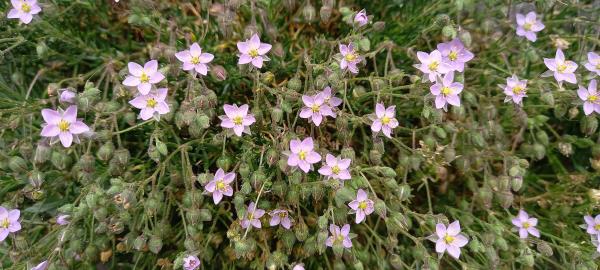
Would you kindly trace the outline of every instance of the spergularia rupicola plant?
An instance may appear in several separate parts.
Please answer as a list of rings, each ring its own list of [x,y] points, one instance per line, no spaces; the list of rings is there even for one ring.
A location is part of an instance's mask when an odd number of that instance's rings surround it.
[[[516,15],[517,27],[516,34],[523,37],[527,38],[529,41],[534,42],[537,40],[536,32],[542,31],[545,27],[541,20],[537,20],[537,14],[532,11],[525,15],[518,13]]]
[[[522,105],[522,101],[524,97],[527,97],[527,80],[521,80],[515,75],[506,79],[506,85],[499,85],[504,90],[504,94],[506,95],[504,102],[512,102],[518,105]]]
[[[129,62],[128,68],[130,75],[127,76],[123,82],[123,85],[137,88],[140,94],[144,95],[148,95],[152,89],[152,85],[156,84],[162,81],[165,77],[158,69],[158,64],[157,60],[152,60],[145,63],[144,67],[134,62]]]
[[[63,111],[60,107],[58,110],[44,109],[41,112],[42,116],[46,123],[42,125],[41,136],[50,138],[50,143],[53,144],[59,140],[64,147],[70,147],[73,142],[80,143],[79,136],[89,131],[89,127],[79,119],[77,119],[77,106],[72,105]]]
[[[588,52],[587,57],[587,61],[584,66],[588,70],[598,76],[600,76],[600,55],[594,52]]]
[[[241,137],[243,133],[251,134],[249,126],[256,122],[254,115],[248,113],[249,107],[246,103],[238,107],[236,104],[230,105],[226,104],[223,106],[225,114],[218,117],[221,119],[221,127],[231,129],[236,136]]]
[[[340,61],[340,68],[342,71],[347,70],[354,74],[358,74],[359,70],[357,65],[362,61],[362,58],[355,49],[353,43],[346,44],[348,45],[343,44],[339,44],[339,48],[342,58]]]
[[[309,137],[302,140],[296,139],[290,140],[290,152],[288,157],[287,164],[292,167],[298,167],[307,174],[311,169],[312,165],[320,161],[321,161],[321,156],[314,150],[314,146],[313,139]]]
[[[554,77],[558,83],[565,81],[574,84],[578,82],[574,73],[578,66],[574,61],[566,60],[564,55],[561,49],[558,49],[556,52],[555,58],[544,58],[544,62],[547,67]]]
[[[21,225],[19,221],[20,213],[19,209],[12,209],[10,210],[0,206],[0,242],[4,241],[10,233],[14,233],[21,230]]]
[[[458,82],[454,82],[454,72],[447,72],[442,79],[438,79],[430,88],[431,93],[435,96],[435,107],[438,109],[442,109],[447,112],[447,106],[448,104],[459,107],[461,103],[459,95],[463,89],[463,84]]]
[[[205,187],[206,192],[212,194],[214,204],[218,204],[222,199],[224,195],[229,197],[233,196],[233,189],[230,184],[235,180],[235,176],[236,176],[234,172],[225,173],[223,169],[219,168],[215,174],[214,179],[209,182]]]
[[[206,76],[209,69],[208,64],[214,59],[214,55],[208,53],[204,53],[198,43],[193,43],[188,50],[181,51],[175,54],[176,58],[183,63],[182,69],[186,71],[194,71],[201,75]]]
[[[540,237],[540,233],[536,227],[538,222],[537,218],[529,217],[528,213],[521,209],[518,213],[517,217],[512,220],[512,224],[516,226],[520,238],[524,239],[528,237],[528,235],[532,235],[538,238]]]
[[[238,64],[242,65],[250,63],[255,67],[259,69],[263,67],[263,62],[271,60],[265,54],[270,51],[272,47],[272,45],[265,43],[261,43],[259,36],[257,34],[253,34],[251,38],[245,41],[241,41],[237,43],[237,47],[240,53],[239,56]]]
[[[368,197],[367,193],[362,189],[358,189],[356,198],[349,203],[348,205],[356,214],[355,218],[355,222],[358,224],[365,220],[367,216],[374,212],[374,202],[370,199]]]
[[[600,93],[597,92],[597,80],[591,80],[587,88],[581,85],[579,87],[577,93],[579,97],[583,102],[583,107],[585,115],[589,115],[593,113],[593,112],[600,113]]]
[[[392,130],[398,126],[399,124],[395,116],[395,105],[392,105],[386,108],[383,103],[377,103],[375,109],[375,114],[372,118],[371,130],[375,133],[382,132],[386,137],[391,138],[391,134]]]
[[[474,54],[467,50],[459,39],[455,37],[452,41],[438,44],[437,49],[441,54],[443,60],[452,71],[463,72],[466,63],[473,59]]]
[[[241,222],[241,227],[245,229],[249,227],[250,226],[260,229],[262,226],[260,219],[265,213],[266,212],[262,209],[258,209],[253,201],[248,206],[245,214]]]
[[[289,216],[289,214],[288,210],[284,209],[277,209],[272,211],[268,214],[271,216],[270,223],[269,221],[270,226],[275,226],[280,225],[286,229],[288,230],[292,227],[292,222]]]
[[[350,173],[348,169],[351,163],[351,159],[344,159],[340,157],[336,157],[330,154],[326,154],[325,163],[318,171],[321,175],[334,179],[339,180],[343,183],[343,181],[351,179]]]
[[[441,256],[447,252],[452,258],[459,259],[461,252],[461,248],[468,243],[468,238],[463,234],[461,232],[460,224],[458,220],[451,223],[447,227],[443,224],[439,222],[436,226],[436,230],[434,234],[428,237],[428,239],[436,243],[435,248],[436,252]]]
[[[160,88],[155,91],[153,91],[146,94],[141,94],[129,101],[129,104],[136,108],[141,110],[139,116],[139,118],[143,120],[147,120],[154,117],[157,121],[160,119],[160,115],[166,114],[170,112],[170,109],[166,101],[167,94],[168,90],[167,88]]]
[[[10,0],[13,7],[7,14],[7,18],[12,19],[19,19],[23,24],[28,24],[33,20],[33,16],[41,12],[41,7],[38,5],[37,0]]]
[[[352,242],[349,236],[350,230],[350,225],[348,224],[343,225],[341,228],[334,224],[330,224],[329,228],[330,236],[326,240],[326,246],[331,247],[337,246],[341,246],[348,249],[352,247]]]

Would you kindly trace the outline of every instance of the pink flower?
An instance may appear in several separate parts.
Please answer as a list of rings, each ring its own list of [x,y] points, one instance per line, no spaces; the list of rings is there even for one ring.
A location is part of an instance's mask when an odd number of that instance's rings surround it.
[[[322,121],[323,117],[330,116],[336,119],[336,114],[332,110],[330,106],[325,102],[324,94],[321,92],[313,96],[302,95],[302,99],[305,106],[301,110],[299,114],[301,118],[309,119],[309,122],[313,122],[318,127]]]
[[[69,215],[62,214],[58,216],[56,222],[59,225],[68,225],[70,223],[69,218],[70,220],[70,215]]]
[[[441,53],[443,61],[447,64],[450,69],[454,71],[463,72],[466,63],[473,59],[474,55],[464,47],[463,43],[457,38],[456,38],[451,41],[446,43],[441,43],[437,45],[437,50]]]
[[[142,120],[147,120],[153,117],[158,121],[160,116],[169,113],[170,109],[166,101],[167,94],[168,90],[167,88],[160,88],[154,93],[142,94],[129,101],[129,104],[136,108],[141,109],[139,116]]]
[[[352,43],[347,44],[349,45],[339,44],[339,49],[342,56],[342,58],[340,62],[340,67],[342,71],[348,69],[351,73],[356,74],[358,74],[358,69],[357,64],[362,61],[362,58],[355,50]]]
[[[575,62],[567,60],[566,61],[562,50],[558,49],[554,59],[544,58],[544,62],[550,71],[552,71],[555,78],[557,82],[566,81],[574,84],[577,82],[576,77],[574,73],[578,66]]]
[[[242,136],[242,133],[251,134],[249,127],[251,125],[256,121],[253,115],[248,113],[249,106],[246,104],[242,105],[239,107],[235,104],[231,105],[225,104],[223,107],[226,115],[218,116],[222,120],[221,127],[232,129],[234,133],[238,136]]]
[[[270,226],[276,226],[280,224],[286,229],[290,229],[292,225],[292,221],[290,220],[288,210],[282,209],[277,209],[272,211],[269,213],[270,217],[271,215]]]
[[[297,265],[296,263],[292,269],[293,270],[305,270],[304,265],[305,264],[299,263]]]
[[[208,64],[214,59],[214,55],[207,53],[202,53],[201,47],[197,43],[193,43],[189,50],[182,51],[175,54],[176,58],[183,62],[183,70],[187,71],[194,70],[198,73],[202,75],[207,75],[208,69]]]
[[[75,104],[77,96],[76,93],[68,89],[60,89],[59,92],[59,102],[62,104],[68,105]]]
[[[584,218],[587,225],[587,233],[593,235],[600,234],[600,215],[595,216],[597,217],[593,217],[588,215],[584,216]]]
[[[585,115],[590,115],[595,111],[596,113],[600,113],[600,95],[597,91],[597,84],[596,80],[591,80],[589,84],[587,89],[583,86],[580,85],[577,93],[580,99],[584,102],[583,106]]]
[[[186,270],[194,270],[199,268],[201,264],[201,262],[197,256],[191,255],[187,255],[183,260],[183,269]]]
[[[325,103],[326,104],[332,108],[332,109],[338,106],[342,103],[342,100],[341,99],[334,96],[332,96],[332,89],[328,86],[321,91],[321,93]]]
[[[373,121],[371,128],[373,132],[377,133],[380,131],[382,131],[386,137],[391,138],[391,133],[392,129],[396,128],[399,124],[395,117],[395,105],[390,106],[386,108],[383,103],[377,103],[375,109],[375,118],[372,119]]]
[[[49,264],[50,263],[47,260],[40,263],[34,267],[29,270],[46,270],[48,268]]]
[[[123,86],[124,85],[132,87],[136,87],[142,95],[146,95],[150,92],[152,84],[157,84],[166,77],[158,71],[158,63],[156,60],[152,60],[145,63],[144,67],[136,63],[132,62],[128,62],[128,70],[131,75],[127,76],[123,82]]]
[[[212,193],[213,200],[216,205],[222,200],[223,195],[230,197],[233,195],[233,190],[230,184],[234,181],[236,176],[234,172],[230,172],[226,174],[223,170],[219,168],[216,173],[214,179],[208,183],[205,187],[205,189],[208,193]]]
[[[436,247],[435,248],[437,253],[442,255],[443,253],[448,252],[453,258],[458,259],[461,253],[460,248],[464,246],[468,243],[468,238],[463,234],[461,232],[459,221],[454,221],[446,227],[443,223],[438,223],[436,226],[436,232],[428,237],[428,239],[436,243]]]
[[[340,230],[340,227],[336,225],[332,224],[330,224],[329,230],[331,234],[326,240],[326,246],[332,247],[335,245],[343,245],[343,247],[347,248],[351,248],[352,244],[351,240],[349,236],[350,228],[350,224],[345,224]]]
[[[314,151],[313,139],[309,137],[301,141],[299,139],[295,139],[290,141],[290,149],[291,153],[289,154],[287,164],[292,167],[298,167],[306,173],[310,172],[311,165],[320,161],[321,157],[318,153]]]
[[[10,0],[13,7],[8,13],[7,18],[12,19],[19,19],[23,23],[27,24],[31,22],[33,15],[38,14],[41,10],[41,9],[36,0]]]
[[[590,71],[595,73],[600,76],[600,55],[599,55],[594,52],[588,52],[587,56],[588,60],[588,61],[584,66]]]
[[[363,9],[357,13],[354,18],[354,23],[356,23],[360,28],[368,23],[368,19],[365,8]]]
[[[272,47],[272,45],[265,43],[261,43],[259,36],[257,34],[253,34],[252,37],[244,42],[238,42],[237,45],[239,52],[240,52],[238,64],[246,64],[251,63],[255,67],[260,69],[263,65],[263,61],[269,61],[270,59],[265,55]]]
[[[330,154],[326,154],[326,164],[317,171],[322,175],[327,176],[327,178],[332,178],[338,180],[345,180],[352,179],[348,169],[351,163],[351,159],[343,159],[340,157],[336,157]]]
[[[79,119],[77,119],[77,106],[71,105],[64,111],[59,108],[58,110],[44,109],[41,112],[42,116],[46,123],[42,125],[41,137],[51,137],[51,144],[56,143],[59,139],[64,147],[70,147],[73,141],[79,143],[78,135],[89,131],[89,127]]]
[[[254,202],[252,202],[247,206],[247,211],[244,217],[241,222],[241,227],[245,229],[250,225],[256,228],[260,228],[262,227],[261,223],[259,219],[265,214],[265,211],[261,209],[257,209]]]
[[[535,12],[531,11],[525,16],[519,13],[516,14],[517,26],[517,30],[516,32],[518,36],[525,36],[529,41],[535,42],[537,38],[535,34],[545,28],[544,24],[542,24],[541,20],[537,20],[537,16]]]
[[[358,224],[365,220],[367,215],[369,215],[374,212],[374,204],[372,200],[368,199],[367,194],[364,190],[360,189],[357,192],[357,196],[355,200],[351,201],[348,205],[351,209],[355,211],[356,215],[355,222]]]
[[[437,109],[444,109],[444,111],[447,111],[447,104],[455,106],[460,106],[460,98],[458,94],[462,93],[463,87],[462,83],[454,82],[454,72],[450,72],[445,74],[442,80],[437,80],[435,84],[430,87],[430,91],[435,97],[435,105]]]
[[[506,97],[504,102],[508,102],[511,101],[516,104],[521,105],[523,97],[527,97],[526,92],[527,84],[527,80],[520,80],[515,74],[511,77],[507,78],[507,85],[500,85],[500,87],[504,89],[504,94],[505,92]]]
[[[21,225],[18,220],[20,216],[20,212],[18,209],[8,210],[5,208],[0,206],[0,242],[4,241],[10,233],[14,233],[21,230]]]
[[[441,52],[437,50],[433,50],[430,54],[423,52],[417,52],[417,57],[421,63],[414,66],[425,74],[427,73],[429,81],[434,82],[436,81],[438,75],[447,73],[453,69],[449,64],[443,61]]]
[[[538,222],[537,218],[530,218],[528,214],[523,210],[521,209],[518,214],[516,218],[512,219],[512,224],[516,226],[519,232],[519,236],[523,239],[527,238],[528,234],[530,234],[534,236],[539,238],[540,236],[540,232],[534,227],[536,226]]]

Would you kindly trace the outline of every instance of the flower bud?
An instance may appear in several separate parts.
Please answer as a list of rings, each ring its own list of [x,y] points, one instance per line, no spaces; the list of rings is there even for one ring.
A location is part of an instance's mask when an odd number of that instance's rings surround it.
[[[225,68],[223,66],[219,65],[213,65],[215,66],[211,66],[210,73],[213,79],[214,79],[217,81],[222,81],[226,80],[227,76],[227,72]]]
[[[320,10],[320,17],[322,22],[324,23],[328,22],[331,16],[333,10],[332,7],[328,6],[322,6]]]
[[[513,191],[517,192],[521,189],[523,182],[523,178],[520,176],[514,176],[516,177],[512,177],[511,183],[511,187]]]
[[[397,195],[400,201],[405,201],[411,198],[411,187],[407,184],[402,184],[398,187],[397,191]]]
[[[314,7],[312,6],[310,2],[307,2],[307,3],[302,10],[302,14],[305,20],[305,21],[309,22],[309,23],[314,21],[316,17],[316,11]]]
[[[9,163],[9,167],[13,172],[20,173],[27,171],[28,167],[27,162],[22,158],[18,156],[14,156],[10,158]]]
[[[287,83],[287,87],[295,91],[300,91],[302,88],[302,82],[297,76],[293,76]]]
[[[148,242],[148,249],[152,252],[156,254],[158,254],[162,248],[163,244],[162,240],[160,237],[156,236],[151,236],[151,237]]]
[[[372,163],[376,165],[382,164],[381,163],[382,154],[378,151],[374,149],[373,149],[369,152],[369,156],[371,163]]]
[[[328,220],[327,216],[323,215],[321,217],[320,215],[317,221],[318,227],[321,229],[326,229],[328,226]]]
[[[277,107],[273,107],[271,110],[271,118],[274,123],[279,123],[282,121],[283,117],[283,112],[281,108]]]
[[[552,92],[546,91],[548,92],[543,92],[540,97],[540,100],[546,104],[551,106],[552,107],[554,106],[555,102],[554,96],[553,96]]]
[[[442,28],[442,35],[447,38],[452,39],[453,39],[457,36],[457,32],[453,26],[451,25],[447,25]]]
[[[36,164],[40,164],[44,163],[48,160],[50,159],[52,151],[51,152],[51,147],[47,144],[43,142],[39,142],[41,143],[38,143],[36,148],[34,157],[34,161]]]
[[[51,163],[57,168],[61,170],[64,170],[71,165],[72,162],[71,157],[64,152],[62,151],[54,151],[52,154],[51,159]]]
[[[112,158],[115,148],[114,143],[113,145],[112,141],[108,141],[100,147],[97,153],[98,160],[99,159],[103,161],[107,161],[111,158]]]
[[[230,157],[225,155],[226,156],[222,156],[216,161],[217,166],[225,171],[229,171],[232,162]]]
[[[546,154],[546,147],[539,143],[535,143],[533,146],[533,156],[538,160],[540,160],[544,158]]]
[[[385,202],[383,200],[376,198],[375,200],[374,209],[375,213],[377,213],[381,218],[385,218],[387,210]]]
[[[436,16],[434,23],[439,26],[442,27],[443,27],[449,24],[451,21],[450,17],[446,14],[440,14]]]
[[[547,242],[543,241],[539,241],[537,244],[537,250],[543,255],[547,257],[549,257],[553,256],[553,251],[551,247]]]
[[[306,240],[308,236],[308,228],[306,224],[303,220],[304,219],[300,219],[298,223],[293,227],[294,233],[297,239],[302,242]]]

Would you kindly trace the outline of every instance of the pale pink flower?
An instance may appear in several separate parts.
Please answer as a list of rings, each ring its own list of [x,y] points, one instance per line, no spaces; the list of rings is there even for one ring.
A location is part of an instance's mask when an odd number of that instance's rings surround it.
[[[47,260],[40,263],[34,267],[29,270],[46,270],[48,268],[49,264],[50,263]]]
[[[367,216],[374,212],[374,205],[373,201],[369,199],[366,192],[362,189],[358,189],[356,199],[350,202],[348,205],[356,214],[355,221],[357,224],[365,220]]]
[[[238,64],[246,64],[251,63],[255,67],[260,69],[263,65],[263,61],[269,61],[270,59],[265,55],[272,47],[272,45],[265,43],[261,43],[259,36],[257,34],[253,34],[251,38],[243,42],[238,42],[237,47],[240,53],[239,57]]]
[[[77,106],[71,105],[64,111],[59,108],[58,110],[44,109],[41,112],[42,116],[46,123],[42,125],[41,137],[51,137],[51,144],[55,143],[59,140],[64,147],[70,147],[73,142],[79,143],[79,139],[78,135],[89,131],[89,127],[79,119],[77,119]]]
[[[463,87],[462,83],[454,82],[454,72],[450,72],[445,74],[442,80],[437,80],[435,84],[430,87],[430,91],[435,97],[435,105],[437,109],[444,109],[444,111],[447,111],[447,104],[459,107],[461,103],[458,94],[462,93]]]
[[[201,264],[201,262],[197,256],[191,255],[187,255],[183,260],[183,269],[186,270],[195,270],[199,268]]]
[[[244,217],[241,222],[241,227],[245,229],[249,227],[250,225],[256,228],[261,228],[262,226],[260,219],[265,213],[265,211],[261,209],[257,209],[255,204],[256,203],[252,202],[248,205],[246,213]]]
[[[362,61],[362,58],[355,50],[352,43],[347,44],[349,45],[339,44],[339,49],[342,56],[342,58],[340,62],[340,68],[342,71],[347,69],[348,70],[352,73],[354,74],[358,74],[359,70],[358,69],[357,64]]]
[[[60,89],[59,92],[59,102],[62,104],[68,105],[75,104],[77,100],[77,94],[74,92],[68,89]]]
[[[205,187],[205,189],[208,193],[212,193],[213,200],[216,205],[222,200],[223,195],[230,197],[233,195],[233,189],[230,184],[234,181],[236,176],[234,172],[225,173],[224,170],[219,168],[215,174],[213,180],[208,183]]]
[[[32,21],[33,15],[38,14],[41,10],[41,9],[36,0],[10,0],[13,7],[7,14],[7,18],[12,19],[19,19],[23,24],[28,24]]]
[[[337,107],[338,106],[342,103],[342,100],[341,99],[334,96],[332,96],[332,91],[331,87],[327,86],[321,92],[323,99],[324,97],[325,104],[329,105],[332,109]]]
[[[368,19],[365,8],[363,9],[357,13],[354,18],[354,23],[356,23],[360,28],[368,23]]]
[[[468,238],[463,234],[461,232],[459,221],[454,221],[446,227],[443,223],[438,223],[436,226],[436,232],[428,237],[428,239],[436,243],[435,249],[438,254],[442,255],[446,252],[450,254],[453,258],[458,259],[460,256],[461,252],[460,248],[464,246],[468,243]]]
[[[318,153],[314,151],[314,145],[312,137],[308,137],[303,140],[295,139],[290,141],[290,149],[291,153],[289,154],[287,164],[292,167],[298,167],[307,174],[311,169],[311,165],[320,161],[321,157]]]
[[[473,59],[474,55],[464,47],[463,43],[457,37],[451,41],[446,43],[441,43],[437,45],[437,50],[441,53],[443,60],[448,66],[451,70],[460,72],[464,71],[465,64],[469,61]]]
[[[169,113],[170,109],[166,101],[167,94],[168,90],[167,88],[159,88],[155,93],[151,93],[139,95],[133,99],[128,102],[135,108],[141,109],[139,116],[142,120],[147,120],[153,117],[157,120],[159,120],[160,116]]]
[[[201,48],[197,43],[193,43],[189,50],[182,51],[175,54],[176,58],[183,63],[183,70],[188,71],[193,70],[198,73],[202,75],[206,76],[209,69],[207,64],[211,62],[214,58],[214,55],[207,53],[203,53]]]
[[[600,55],[599,55],[594,52],[588,52],[587,57],[588,62],[584,65],[589,71],[594,73],[599,76],[600,76]]]
[[[587,225],[586,230],[588,234],[593,235],[600,234],[600,215],[595,216],[597,217],[593,217],[591,216],[587,215],[583,217]]]
[[[57,216],[56,223],[59,225],[68,225],[70,223],[69,218],[70,220],[70,215],[69,215],[62,214]]]
[[[288,210],[282,209],[277,209],[272,211],[268,214],[271,216],[270,225],[271,226],[275,226],[280,225],[286,229],[290,229],[292,225],[292,222],[289,216]]]
[[[375,109],[375,117],[372,117],[373,122],[372,123],[371,128],[373,132],[377,133],[380,131],[382,131],[386,137],[391,138],[391,133],[392,129],[396,128],[399,124],[395,116],[395,105],[390,106],[386,108],[383,103],[377,103]]]
[[[323,117],[330,116],[336,119],[336,114],[332,110],[330,106],[325,102],[324,94],[321,92],[313,96],[303,95],[302,98],[304,105],[300,112],[299,116],[309,120],[309,122],[313,122],[316,126],[319,126],[323,119]]]
[[[589,84],[587,90],[584,86],[580,85],[577,93],[580,99],[584,102],[583,107],[585,115],[590,115],[595,111],[596,113],[600,113],[600,93],[597,92],[597,84],[596,80],[591,80]]]
[[[417,57],[421,63],[414,66],[419,69],[419,70],[428,75],[427,77],[431,82],[435,82],[437,78],[440,74],[445,74],[454,69],[450,65],[443,60],[441,52],[439,50],[435,50],[428,54],[422,51],[417,52]]]
[[[4,241],[10,233],[14,233],[21,230],[21,225],[18,220],[20,216],[20,211],[17,209],[9,210],[5,208],[0,206],[0,242]]]
[[[232,129],[234,133],[238,136],[242,136],[242,133],[251,134],[249,126],[253,124],[256,121],[254,116],[248,113],[249,106],[246,104],[242,105],[239,107],[235,104],[232,105],[226,104],[223,106],[225,114],[218,117],[222,120],[221,127]]]
[[[516,218],[512,219],[512,224],[516,226],[518,230],[520,238],[525,239],[530,234],[536,237],[540,238],[540,233],[537,228],[535,228],[538,222],[537,218],[530,218],[528,214],[524,210],[520,209],[518,214]]]
[[[533,11],[525,15],[518,13],[516,14],[517,28],[516,33],[518,36],[522,36],[526,37],[529,41],[535,42],[537,38],[536,33],[544,29],[545,27],[540,20],[537,19],[537,14]]]
[[[522,105],[522,99],[527,96],[527,80],[520,80],[515,74],[511,77],[507,78],[507,85],[499,85],[503,89],[506,96],[504,102],[508,102],[511,101],[516,104]]]
[[[124,85],[132,87],[137,87],[138,91],[143,95],[147,95],[150,91],[153,84],[157,84],[166,77],[158,71],[158,64],[157,60],[152,60],[145,63],[144,67],[134,62],[128,62],[128,68],[130,75],[127,76],[123,82],[123,86]]]
[[[330,224],[329,230],[331,234],[326,240],[326,246],[332,247],[335,245],[341,245],[345,248],[351,248],[352,244],[351,240],[349,236],[350,228],[350,224],[345,224],[340,230],[340,227],[336,225],[332,224]]]
[[[566,60],[562,50],[557,49],[556,54],[554,59],[548,58],[544,58],[544,63],[553,74],[555,79],[560,83],[562,81],[566,81],[573,84],[577,83],[576,77],[574,73],[578,66],[575,62]]]
[[[292,269],[293,270],[305,270],[304,265],[305,264],[299,263],[297,264],[295,264]]]
[[[342,159],[340,155],[340,157],[336,157],[330,154],[326,154],[326,160],[325,158],[326,164],[317,171],[322,175],[327,176],[327,178],[332,178],[338,180],[347,180],[352,178],[348,169],[351,163],[351,159]]]

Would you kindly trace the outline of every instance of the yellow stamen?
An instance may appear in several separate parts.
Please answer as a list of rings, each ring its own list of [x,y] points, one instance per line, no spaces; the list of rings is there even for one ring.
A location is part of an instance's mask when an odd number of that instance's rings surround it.
[[[339,242],[343,242],[344,238],[344,236],[340,234],[338,235],[337,236],[337,241]]]
[[[447,244],[451,244],[454,240],[455,239],[454,237],[447,234],[446,235],[444,238],[444,240]]]
[[[589,96],[588,97],[588,101],[593,102],[597,102],[598,100],[599,102],[598,97],[597,95],[591,95]]]
[[[235,125],[241,125],[243,121],[243,118],[241,116],[237,116],[233,118],[233,121]]]
[[[149,76],[145,73],[143,71],[140,77],[140,81],[143,83],[145,83],[149,82]]]
[[[455,61],[458,57],[458,53],[455,51],[451,51],[448,56],[451,61]]]
[[[387,125],[391,120],[388,116],[383,116],[385,117],[381,118],[381,121],[382,123]]]
[[[193,56],[190,62],[193,64],[198,64],[199,62],[200,61],[198,56],[194,56],[194,58]]]
[[[513,86],[512,92],[515,94],[521,94],[523,92],[524,88],[520,86],[515,86],[514,88]]]
[[[5,218],[0,225],[1,228],[5,228],[5,229],[9,227],[10,223],[8,218]]]
[[[442,91],[441,91],[443,95],[447,96],[448,95],[452,93],[450,92],[452,92],[450,88],[446,86],[445,85],[442,89]]]
[[[596,224],[594,227],[595,230],[600,230],[600,224]]]
[[[308,154],[304,151],[300,151],[298,155],[299,157],[299,159],[304,160],[306,158],[306,154]]]
[[[431,62],[428,66],[429,70],[433,71],[437,71],[437,70],[439,66],[439,62],[435,61],[433,62]]]
[[[600,70],[600,62],[596,64],[596,69]]]
[[[364,201],[363,201],[359,203],[358,208],[363,209],[361,210],[365,210],[367,207],[368,206],[366,202]]]
[[[147,100],[147,107],[152,108],[153,108],[157,105],[157,101],[153,98],[151,98]]]
[[[66,121],[63,119],[61,119],[58,124],[59,129],[61,132],[65,132],[69,130],[70,126],[70,123]]]
[[[346,61],[347,61],[351,62],[356,60],[357,59],[357,55],[354,53],[349,53],[345,55],[345,57]]]
[[[218,180],[216,184],[216,188],[219,190],[224,190],[226,187],[225,183],[223,181],[219,180]]]
[[[562,64],[557,66],[557,71],[560,73],[564,73],[566,70],[568,66],[566,64]]]
[[[332,171],[334,174],[339,174],[340,170],[341,169],[337,166],[333,166]]]
[[[319,112],[320,108],[320,106],[316,105],[312,105],[311,109],[313,113],[314,112]]]
[[[532,226],[527,222],[523,222],[522,225],[523,228],[526,229]]]
[[[287,216],[287,212],[283,211],[278,214],[279,216],[279,217],[283,218]]]
[[[523,27],[526,31],[530,31],[532,27],[532,24],[530,23],[525,23],[523,26]]]
[[[258,50],[257,49],[253,49],[251,50],[250,50],[248,54],[253,58],[257,57],[258,56],[259,56]]]
[[[28,4],[23,2],[21,6],[22,11],[26,13],[29,13],[31,10],[31,6]]]

